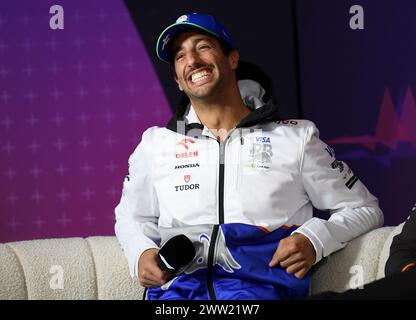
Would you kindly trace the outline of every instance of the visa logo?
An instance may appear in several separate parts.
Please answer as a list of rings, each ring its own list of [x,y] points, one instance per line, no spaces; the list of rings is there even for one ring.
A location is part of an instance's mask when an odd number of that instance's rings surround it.
[[[256,142],[265,143],[270,143],[270,137],[256,137]]]

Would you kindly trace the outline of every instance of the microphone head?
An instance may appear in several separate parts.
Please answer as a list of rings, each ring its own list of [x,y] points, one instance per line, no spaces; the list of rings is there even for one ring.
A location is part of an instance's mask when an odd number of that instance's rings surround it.
[[[192,261],[195,256],[196,252],[195,248],[192,242],[189,238],[182,234],[173,237],[166,242],[159,251],[157,258],[159,266],[161,269],[171,274],[176,273],[179,269],[183,267]]]

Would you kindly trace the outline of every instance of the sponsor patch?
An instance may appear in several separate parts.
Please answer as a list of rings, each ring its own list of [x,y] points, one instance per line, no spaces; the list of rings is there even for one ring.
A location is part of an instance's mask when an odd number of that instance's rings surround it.
[[[184,191],[193,190],[199,189],[199,184],[197,183],[193,184],[190,184],[174,186],[176,192],[180,191]]]
[[[188,20],[188,16],[187,15],[183,15],[179,17],[176,21],[178,23],[180,23]]]
[[[176,158],[179,159],[189,158],[198,157],[198,151],[190,151],[192,152],[176,153]]]
[[[331,157],[335,157],[335,152],[333,148],[327,145],[325,149],[325,150],[330,156]]]
[[[194,183],[190,184],[189,183],[191,179],[191,175],[187,174],[189,175],[184,175],[184,182],[188,184],[184,185],[180,185],[174,186],[176,192],[181,191],[195,190],[199,189],[199,185],[198,183]]]
[[[180,169],[184,169],[193,168],[200,167],[198,163],[194,163],[192,164],[177,165],[176,164],[174,169],[176,170]]]
[[[351,189],[358,180],[358,177],[354,175],[347,181],[348,182],[344,185],[346,185],[348,189]]]
[[[253,143],[250,150],[249,157],[250,157],[249,162],[249,167],[254,168],[260,168],[269,169],[272,162],[273,153],[272,149],[272,145],[267,143]]]
[[[336,169],[338,168],[341,174],[344,170],[344,165],[342,161],[336,160],[331,163],[331,165],[332,169]]]
[[[280,120],[276,122],[277,124],[290,125],[298,125],[298,121],[292,120]]]
[[[190,145],[195,143],[195,140],[194,140],[190,138],[186,138],[182,139],[179,143],[176,144],[183,147],[187,150],[189,150],[189,147]]]
[[[183,152],[179,152],[175,155],[177,159],[190,158],[194,157],[198,157],[198,151],[190,151],[190,146],[195,143],[195,140],[194,140],[190,138],[185,138],[176,144],[182,149],[184,149],[187,151]]]
[[[170,39],[170,35],[169,34],[163,39],[162,40],[163,44],[162,46],[162,50],[164,50],[165,46],[166,46]]]
[[[256,137],[256,142],[259,143],[271,143],[270,138],[271,137]]]

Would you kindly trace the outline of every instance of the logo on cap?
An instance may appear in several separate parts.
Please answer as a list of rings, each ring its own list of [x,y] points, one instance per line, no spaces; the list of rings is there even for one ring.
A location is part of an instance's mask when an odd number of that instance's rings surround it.
[[[168,33],[165,38],[161,40],[163,41],[162,50],[163,52],[165,45],[169,42],[170,38],[169,40],[170,35]]]
[[[178,23],[185,21],[189,20],[188,19],[188,16],[187,15],[183,15],[179,17],[176,21]]]

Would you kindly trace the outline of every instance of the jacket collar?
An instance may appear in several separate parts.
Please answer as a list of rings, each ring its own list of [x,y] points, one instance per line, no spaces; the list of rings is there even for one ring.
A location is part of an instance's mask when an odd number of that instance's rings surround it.
[[[277,107],[271,100],[266,103],[262,100],[265,93],[263,87],[258,82],[251,80],[239,80],[238,84],[242,98],[247,107],[253,110],[250,114],[241,120],[237,127],[238,128],[245,128],[257,125],[280,120]],[[167,128],[175,132],[184,132],[186,136],[191,129],[194,134],[197,130],[204,130],[204,126],[199,119],[192,105],[188,104],[187,108],[180,107],[168,123]]]

